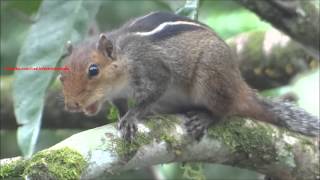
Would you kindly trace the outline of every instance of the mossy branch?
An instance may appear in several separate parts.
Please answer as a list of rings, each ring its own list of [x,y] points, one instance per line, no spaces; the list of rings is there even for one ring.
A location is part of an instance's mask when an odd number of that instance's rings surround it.
[[[120,138],[114,123],[76,134],[48,149],[33,155],[31,159],[27,160],[20,159],[16,160],[1,160],[0,178],[6,178],[20,176],[27,176],[33,179],[81,179],[89,179],[101,176],[107,176],[131,169],[172,162],[204,162],[225,164],[253,170],[278,179],[314,179],[319,178],[319,144],[315,139],[296,134],[270,125],[246,119],[234,119],[220,123],[210,128],[205,136],[198,142],[190,138],[185,132],[182,124],[186,117],[182,115],[153,117],[148,121],[138,125],[138,133],[131,144]]]
[[[236,56],[235,60],[238,61],[239,67],[242,75],[248,84],[255,89],[261,90],[270,89],[289,84],[291,81],[297,74],[314,69],[319,68],[319,61],[309,54],[295,41],[294,41],[288,36],[273,28],[270,29],[245,32],[238,35],[227,40],[229,46]]]

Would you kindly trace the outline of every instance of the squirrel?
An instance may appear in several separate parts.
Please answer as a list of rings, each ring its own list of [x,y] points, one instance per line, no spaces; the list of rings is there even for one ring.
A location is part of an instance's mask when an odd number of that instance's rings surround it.
[[[132,140],[137,130],[137,122],[152,113],[185,113],[190,117],[185,124],[187,132],[197,139],[202,137],[206,129],[215,122],[229,116],[247,117],[266,122],[310,136],[317,136],[319,132],[319,118],[309,114],[297,106],[285,101],[263,98],[257,95],[256,91],[250,88],[242,77],[234,56],[226,43],[210,28],[206,25],[194,20],[167,12],[153,12],[144,16],[133,19],[114,31],[104,33],[90,38],[78,44],[68,46],[68,55],[65,65],[70,69],[61,73],[60,79],[62,83],[65,107],[69,112],[83,112],[87,115],[96,115],[105,101],[111,101],[119,110],[120,118],[118,127],[123,137],[128,140]],[[131,98],[135,103],[134,107],[128,108],[126,101]]]

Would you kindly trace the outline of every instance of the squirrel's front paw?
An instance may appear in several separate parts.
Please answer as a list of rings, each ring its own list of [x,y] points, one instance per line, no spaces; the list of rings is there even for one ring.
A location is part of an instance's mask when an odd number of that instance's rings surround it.
[[[137,129],[136,121],[133,119],[126,117],[122,117],[124,118],[121,118],[118,124],[118,128],[120,131],[123,138],[131,142],[133,139],[136,133]]]

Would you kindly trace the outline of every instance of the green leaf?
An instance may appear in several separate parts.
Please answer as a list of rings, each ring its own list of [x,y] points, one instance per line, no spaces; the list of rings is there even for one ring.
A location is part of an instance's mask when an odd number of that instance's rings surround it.
[[[192,19],[197,20],[198,18],[199,2],[199,0],[186,0],[186,2],[184,6],[185,7],[179,8],[180,9],[176,10],[176,14],[183,15],[181,16],[186,16]]]
[[[100,1],[95,1],[91,2],[83,0],[72,1],[56,0],[44,0],[40,7],[37,16],[37,21],[31,27],[25,41],[22,46],[16,67],[56,67],[60,58],[64,51],[64,45],[69,40],[78,40],[87,33],[89,24],[95,16],[100,5]],[[16,71],[13,93],[15,114],[18,124],[21,125],[18,129],[18,144],[24,155],[29,156],[33,153],[40,129],[42,113],[44,104],[45,93],[50,83],[55,77],[55,72],[51,71],[32,71]]]

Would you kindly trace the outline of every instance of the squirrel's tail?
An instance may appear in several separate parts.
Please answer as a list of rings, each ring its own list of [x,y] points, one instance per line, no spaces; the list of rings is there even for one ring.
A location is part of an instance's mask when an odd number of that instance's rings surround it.
[[[277,126],[286,128],[292,131],[298,132],[310,136],[320,136],[320,122],[319,117],[314,116],[304,110],[296,105],[289,101],[290,98],[281,99],[273,99],[261,97],[257,95],[255,91],[251,89],[247,86],[243,86],[244,90],[240,91],[239,96],[240,98],[236,101],[234,114],[237,115],[253,118],[257,120],[267,122],[273,124]]]
[[[319,136],[320,130],[320,122],[319,118],[307,112],[303,109],[292,103],[288,101],[275,99],[263,99],[259,98],[262,105],[264,107],[269,111],[271,117],[273,122],[290,130],[298,132],[306,135],[313,136]]]
[[[255,118],[261,121],[265,121],[276,125],[282,127],[284,127],[292,131],[298,132],[310,136],[320,136],[320,122],[319,118],[307,112],[303,109],[299,107],[291,102],[285,100],[279,99],[270,99],[266,98],[256,97],[256,100],[260,106],[260,107],[255,106],[250,108],[256,109],[254,113],[248,113],[247,116]],[[246,112],[253,112],[252,109]]]

